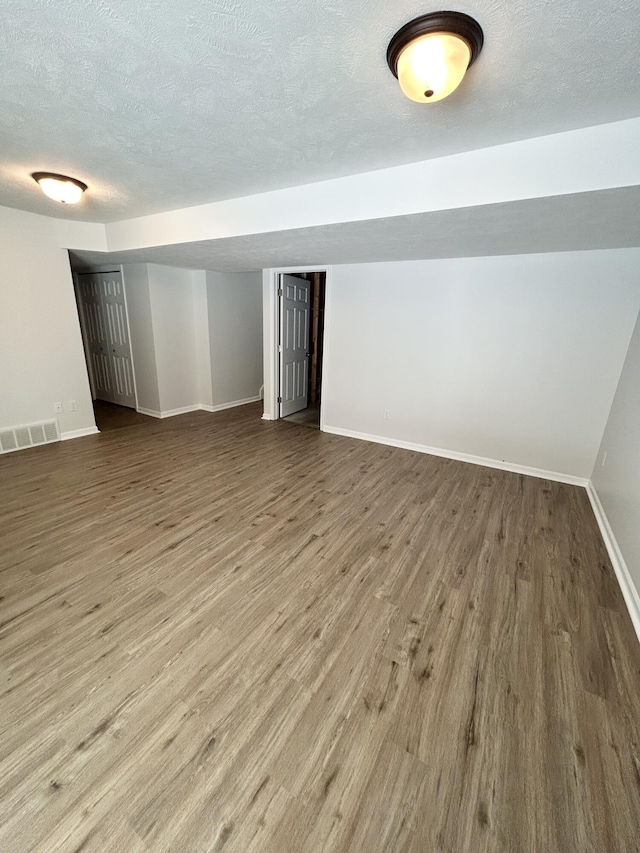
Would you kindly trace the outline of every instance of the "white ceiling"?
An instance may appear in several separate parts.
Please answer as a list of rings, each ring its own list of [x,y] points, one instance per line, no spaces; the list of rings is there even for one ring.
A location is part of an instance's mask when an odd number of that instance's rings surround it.
[[[640,245],[640,187],[628,187],[448,210],[355,222],[134,250],[111,254],[85,251],[70,252],[74,267],[79,269],[97,264],[148,262],[178,267],[227,271],[258,270],[262,268],[425,259],[636,247]]]
[[[397,28],[411,18],[439,7],[408,0],[177,0],[98,0],[0,0],[0,56],[0,204],[44,214],[105,222],[326,179],[640,115],[638,60],[640,28],[637,0],[472,0],[453,6],[476,17],[485,31],[485,48],[460,89],[450,99],[425,108],[404,98],[384,62],[387,42]],[[35,170],[62,171],[86,181],[90,188],[81,206],[63,209],[43,197],[28,173]],[[261,237],[245,268],[265,257],[272,235]],[[276,257],[296,257],[295,241],[302,232],[291,232],[293,243],[280,242]],[[383,230],[380,222],[350,226],[352,231]],[[235,269],[233,248],[224,262]],[[193,254],[181,263],[194,267]],[[322,229],[314,229],[317,238],[322,245]],[[418,239],[429,242],[429,230]]]

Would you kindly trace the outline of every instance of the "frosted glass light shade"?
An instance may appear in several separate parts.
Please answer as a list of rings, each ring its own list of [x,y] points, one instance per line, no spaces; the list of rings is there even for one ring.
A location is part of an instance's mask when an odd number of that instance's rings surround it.
[[[429,33],[410,42],[401,52],[397,61],[397,76],[402,90],[411,100],[422,103],[430,103],[442,100],[453,92],[461,84],[471,59],[471,49],[466,40],[459,36],[449,33]]]
[[[66,176],[49,173],[34,173],[32,176],[39,185],[44,193],[50,198],[61,203],[74,204],[78,202],[82,198],[83,192],[88,188],[85,184],[75,179]]]
[[[390,40],[387,50],[387,63],[392,73],[398,80],[402,90],[411,100],[421,103],[430,103],[439,101],[451,94],[461,83],[467,70],[477,59],[483,47],[484,35],[480,24],[468,15],[453,11],[442,11],[423,15],[410,21],[399,29]]]

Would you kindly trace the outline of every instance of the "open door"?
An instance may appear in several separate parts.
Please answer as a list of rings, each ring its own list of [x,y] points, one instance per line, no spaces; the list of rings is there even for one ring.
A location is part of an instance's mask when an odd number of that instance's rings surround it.
[[[280,278],[280,400],[280,416],[285,417],[306,408],[308,403],[309,345],[310,321],[311,316],[310,307],[311,283],[303,279],[283,274]]]

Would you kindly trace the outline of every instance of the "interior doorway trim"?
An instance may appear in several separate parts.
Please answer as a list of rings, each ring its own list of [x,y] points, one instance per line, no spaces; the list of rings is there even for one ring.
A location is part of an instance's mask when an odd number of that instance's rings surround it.
[[[276,420],[280,418],[278,401],[279,375],[279,353],[278,349],[279,329],[279,305],[278,290],[279,276],[283,274],[325,272],[325,301],[323,347],[323,357],[326,361],[330,336],[332,267],[324,264],[309,265],[263,269],[263,336],[264,358],[264,411],[262,418],[266,420]],[[324,431],[325,424],[324,409],[321,401],[320,408],[320,430]],[[326,376],[324,371],[323,382]]]

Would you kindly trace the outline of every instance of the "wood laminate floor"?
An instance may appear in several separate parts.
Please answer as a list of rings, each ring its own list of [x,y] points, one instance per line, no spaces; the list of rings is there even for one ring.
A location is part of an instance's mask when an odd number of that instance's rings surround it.
[[[320,429],[320,403],[308,405],[306,408],[283,419],[284,422],[307,426],[316,429]]]
[[[0,849],[5,853],[78,851],[272,853],[334,851],[413,853],[602,853],[640,849],[640,650],[583,489],[260,420],[259,405],[213,414],[200,412],[0,457],[2,564],[0,599]]]
[[[97,427],[102,432],[110,431],[116,429],[126,428],[141,424],[149,424],[150,416],[144,415],[131,408],[100,400],[93,400],[93,407]]]

